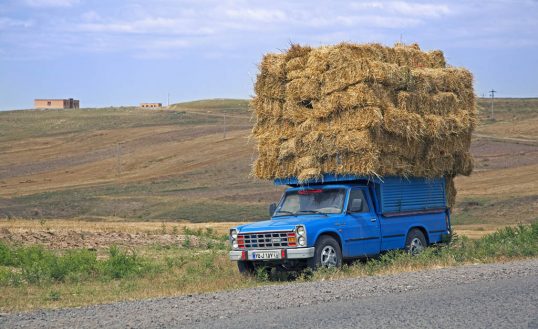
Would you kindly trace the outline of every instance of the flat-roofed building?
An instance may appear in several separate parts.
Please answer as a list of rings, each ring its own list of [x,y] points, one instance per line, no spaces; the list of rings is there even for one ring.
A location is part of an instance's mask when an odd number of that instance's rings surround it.
[[[162,107],[162,103],[142,103],[141,102],[140,107],[145,108],[158,108]]]
[[[35,99],[34,102],[34,107],[37,109],[78,109],[79,107],[79,100],[76,100],[72,98],[68,98],[70,99]]]

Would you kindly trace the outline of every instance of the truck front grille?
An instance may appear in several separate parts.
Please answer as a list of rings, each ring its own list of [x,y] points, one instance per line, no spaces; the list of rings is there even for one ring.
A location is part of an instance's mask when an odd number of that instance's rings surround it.
[[[244,249],[254,249],[273,248],[277,248],[296,247],[296,236],[295,232],[266,232],[262,233],[249,233],[239,234],[237,239],[239,248]]]

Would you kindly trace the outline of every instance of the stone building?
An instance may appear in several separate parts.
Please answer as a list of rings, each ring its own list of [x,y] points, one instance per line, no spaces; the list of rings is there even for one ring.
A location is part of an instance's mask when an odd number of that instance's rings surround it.
[[[79,100],[76,100],[72,98],[68,98],[70,99],[35,99],[34,102],[34,107],[37,109],[78,109],[79,107]]]

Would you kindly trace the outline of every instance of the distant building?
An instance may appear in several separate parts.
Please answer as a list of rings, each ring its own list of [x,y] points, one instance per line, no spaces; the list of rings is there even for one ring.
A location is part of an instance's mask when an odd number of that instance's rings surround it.
[[[76,100],[72,98],[68,98],[70,99],[35,99],[34,102],[34,107],[37,109],[78,109],[79,107],[79,100]]]
[[[162,103],[142,103],[141,102],[140,107],[145,108],[160,108],[162,107]]]

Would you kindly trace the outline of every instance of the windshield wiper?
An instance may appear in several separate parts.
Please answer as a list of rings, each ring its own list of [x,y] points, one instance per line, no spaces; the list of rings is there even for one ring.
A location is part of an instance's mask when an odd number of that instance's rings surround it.
[[[300,210],[302,211],[298,211],[297,214],[300,213],[306,213],[321,214],[327,216],[328,216],[327,213],[321,212],[317,210]]]
[[[275,213],[279,214],[277,213],[283,213],[291,215],[296,216],[296,213],[284,210],[280,210]]]

